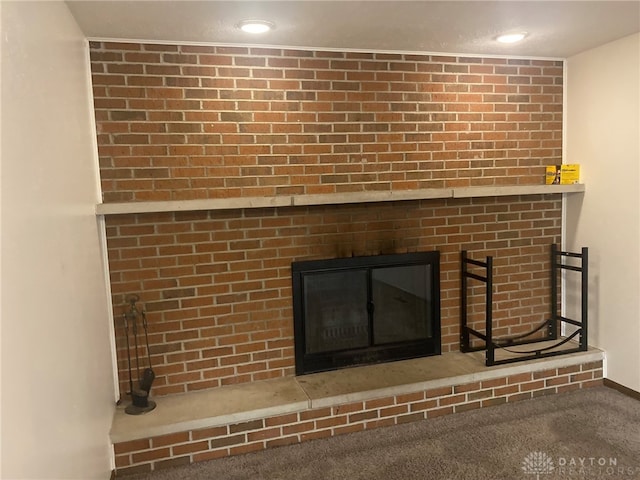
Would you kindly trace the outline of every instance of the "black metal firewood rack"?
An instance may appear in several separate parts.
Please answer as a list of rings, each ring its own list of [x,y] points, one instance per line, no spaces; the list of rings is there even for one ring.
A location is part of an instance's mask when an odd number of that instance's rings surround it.
[[[587,350],[588,304],[588,248],[582,248],[580,253],[561,251],[556,244],[551,244],[551,317],[529,332],[516,336],[495,338],[493,331],[493,256],[487,256],[485,262],[469,258],[466,250],[461,251],[461,315],[460,350],[465,353],[486,350],[486,365],[491,366],[578,352]],[[581,294],[581,317],[579,321],[565,317],[558,313],[558,296],[559,292],[558,275],[561,270],[580,272]],[[468,326],[468,292],[470,280],[474,280],[485,284],[485,332],[483,333]],[[559,329],[560,325],[570,325],[575,330],[564,337],[559,337]],[[495,352],[502,349],[514,355],[497,360]],[[576,338],[577,347],[557,349]],[[524,350],[514,350],[510,347],[515,347],[528,344],[531,348]],[[482,341],[481,345],[471,346],[472,336]],[[546,332],[542,338],[530,338],[541,331]],[[570,258],[574,258],[578,265],[568,263]],[[470,270],[485,272],[482,274],[475,273]],[[536,343],[544,343],[536,348]],[[551,345],[548,341],[555,341]]]

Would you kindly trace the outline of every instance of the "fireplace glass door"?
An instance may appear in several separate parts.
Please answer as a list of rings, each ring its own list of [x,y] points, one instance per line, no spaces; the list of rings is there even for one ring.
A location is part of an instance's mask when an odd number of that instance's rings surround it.
[[[366,270],[351,270],[353,271],[319,273],[305,276],[304,280],[305,312],[306,325],[305,332],[306,352],[311,354],[335,350],[355,349],[367,347],[370,343],[369,324],[367,309],[367,300],[368,296],[367,287]]]
[[[372,269],[372,295],[374,320],[373,324],[376,343],[380,344],[418,340],[431,337],[433,333],[429,319],[429,306],[431,302],[429,285],[430,277],[430,265],[413,265]]]
[[[294,328],[296,352],[296,374],[302,374],[351,366],[440,354],[439,267],[439,252],[419,253],[300,262],[292,263],[294,302]]]

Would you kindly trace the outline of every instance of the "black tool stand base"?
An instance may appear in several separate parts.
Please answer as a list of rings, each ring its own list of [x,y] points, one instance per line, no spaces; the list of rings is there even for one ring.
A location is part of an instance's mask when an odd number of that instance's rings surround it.
[[[125,413],[132,415],[139,415],[147,413],[151,411],[156,408],[156,403],[152,400],[148,400],[146,406],[139,406],[132,404],[128,405],[125,409]]]
[[[151,411],[156,407],[156,403],[153,401],[148,399],[149,392],[141,389],[133,389],[131,394],[132,400],[132,404],[125,408],[125,413],[132,415],[139,415],[144,414]]]

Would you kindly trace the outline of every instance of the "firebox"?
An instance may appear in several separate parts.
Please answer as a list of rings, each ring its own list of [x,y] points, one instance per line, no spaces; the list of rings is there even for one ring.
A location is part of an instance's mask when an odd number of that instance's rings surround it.
[[[441,354],[440,319],[439,251],[410,253],[292,262],[292,273],[296,374],[300,375],[352,366],[413,358]]]

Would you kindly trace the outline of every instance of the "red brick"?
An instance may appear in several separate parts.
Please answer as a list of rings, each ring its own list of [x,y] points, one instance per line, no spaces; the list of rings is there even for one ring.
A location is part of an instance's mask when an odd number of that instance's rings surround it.
[[[391,426],[396,424],[395,419],[396,418],[390,417],[382,419],[374,420],[372,420],[364,423],[365,430],[366,429],[371,429],[383,427]]]
[[[408,412],[408,405],[404,404],[406,405],[400,405],[392,407],[384,408],[380,409],[380,417],[396,416]]]
[[[521,393],[507,396],[507,401],[509,402],[513,402],[532,398],[532,393],[530,392],[524,392],[526,393]]]
[[[481,401],[481,406],[484,407],[498,405],[502,404],[507,402],[507,401],[506,397],[496,397],[487,399]]]
[[[582,364],[581,368],[583,372],[584,371],[602,369],[603,365],[603,364],[602,360],[583,364]]]
[[[115,464],[116,468],[117,468],[125,467],[131,464],[131,459],[130,454],[125,454],[127,455],[116,455],[115,458]]]
[[[354,403],[350,403],[333,407],[333,415],[338,415],[346,413],[358,412],[364,409],[364,404],[361,402]]]
[[[330,193],[338,191],[395,190],[462,185],[485,186],[539,183],[545,163],[561,161],[562,65],[507,64],[503,59],[469,59],[453,57],[398,56],[393,59],[340,59],[341,71],[328,68],[340,52],[317,52],[318,58],[304,58],[307,68],[288,66],[303,54],[287,50],[155,45],[143,49],[140,45],[110,43],[92,50],[92,72],[105,83],[122,83],[122,78],[133,79],[126,85],[96,85],[94,91],[97,127],[124,131],[97,135],[105,201],[129,201],[210,198],[251,195]],[[319,225],[339,231],[339,223],[349,225],[351,235],[369,231],[367,225],[375,225],[377,242],[394,242],[400,250],[433,249],[448,242],[455,259],[442,264],[442,279],[457,275],[459,250],[469,242],[478,243],[478,249],[556,243],[560,237],[561,199],[544,197],[474,200],[479,212],[463,212],[455,203],[468,207],[468,200],[417,201],[406,211],[396,208],[389,222],[377,219],[378,210],[365,213],[367,205],[331,206],[331,210],[357,212],[332,223],[329,209],[305,223],[306,211],[278,210],[278,217],[302,230],[276,239],[266,226],[232,227],[224,222],[242,219],[242,211],[216,212],[214,221],[206,211],[174,216],[183,232],[235,232],[237,237],[215,239],[212,244],[184,237],[167,244],[161,229],[171,230],[174,214],[151,214],[107,218],[111,287],[114,300],[132,291],[144,291],[157,305],[158,322],[195,320],[197,315],[221,319],[221,312],[209,313],[208,306],[244,309],[245,319],[230,319],[230,331],[250,335],[249,320],[264,321],[261,315],[290,319],[289,265],[293,259],[335,255],[333,233],[310,233]],[[200,366],[197,378],[178,373],[158,380],[154,392],[161,395],[293,374],[293,344],[289,333],[284,347],[268,343],[264,351],[247,348],[246,353],[265,352],[262,358],[228,360],[229,370]],[[522,328],[537,324],[548,311],[548,289],[544,285],[513,294],[515,299],[534,303],[498,311],[514,318],[540,306],[538,317],[522,319]],[[457,283],[443,285],[443,351],[457,351]],[[206,339],[183,343],[193,360],[209,358],[203,353],[220,345],[269,341],[273,331],[261,337],[211,336],[199,326],[193,328]],[[150,274],[159,280],[181,278],[181,288],[197,288],[197,295],[172,306],[160,304],[162,288],[147,288]],[[236,262],[251,260],[229,244],[236,241],[253,242],[252,260],[278,264],[276,277],[263,276],[263,267],[250,270]],[[547,251],[531,265],[520,264],[520,251],[500,250],[523,277],[546,271]],[[135,226],[139,223],[158,229],[142,236],[138,247],[126,248],[117,241],[131,239],[117,232],[117,225]],[[308,102],[312,110],[289,111],[283,90]],[[536,218],[496,219],[495,209],[518,216],[538,213],[550,224],[536,225]],[[274,79],[252,78],[250,66],[237,66],[236,60],[268,66],[262,73]],[[281,294],[269,308],[253,294],[266,288]],[[237,281],[211,281],[211,274],[255,272]],[[389,89],[377,98],[379,111],[368,110],[374,90],[383,84]],[[318,131],[315,112],[320,111],[335,130]],[[436,229],[450,222],[461,229],[434,239]],[[126,379],[125,348],[118,347],[119,376]],[[555,115],[544,125],[531,114],[535,109]],[[419,91],[435,95],[430,104],[415,103]],[[197,59],[201,63],[182,67],[163,62]],[[189,258],[191,252],[215,254],[208,261]],[[215,95],[224,90],[229,98],[199,98],[204,90]],[[498,288],[513,281],[515,273],[495,280]],[[429,398],[452,394],[435,389],[425,394]],[[425,71],[436,75],[430,85],[421,81]],[[275,215],[247,210],[248,214],[270,219]],[[182,343],[184,333],[163,331]],[[259,138],[274,144],[268,149],[254,143]],[[225,271],[205,271],[212,264],[229,268]],[[529,95],[527,109],[513,108]],[[388,216],[391,206],[380,204],[380,211]],[[242,110],[221,118],[237,104]],[[362,112],[356,115],[342,109],[356,107]],[[369,248],[353,244],[351,253]],[[482,159],[475,158],[474,149],[482,149]],[[398,241],[398,227],[407,235]],[[421,141],[423,133],[431,136],[430,142]],[[533,136],[528,130],[545,126]],[[263,246],[272,241],[273,254]],[[212,221],[224,225],[206,229]],[[226,180],[242,184],[229,188]],[[137,272],[143,262],[149,271]],[[340,88],[330,92],[331,81]],[[298,164],[288,164],[294,154]],[[282,349],[279,357],[268,356]],[[413,401],[411,396],[396,402]]]
[[[565,385],[559,386],[557,388],[557,393],[564,393],[572,391],[579,390],[580,388],[580,384],[578,383],[574,383],[572,384]]]
[[[589,371],[586,372],[578,374],[574,374],[570,375],[570,380],[572,383],[577,382],[581,382],[585,380],[591,380],[593,377],[592,373]]]
[[[266,444],[267,448],[268,448],[291,445],[299,443],[298,436],[291,436],[287,437],[283,437],[267,441]]]
[[[467,400],[470,401],[479,400],[487,398],[493,396],[493,391],[491,390],[480,390],[482,391],[471,392],[467,394]]]
[[[209,446],[209,442],[205,441],[195,442],[182,445],[176,445],[172,447],[172,455],[174,456],[189,453],[199,452],[204,450],[208,450]]]
[[[518,384],[531,381],[532,379],[532,374],[530,373],[524,373],[520,374],[514,375],[508,377],[507,382],[509,385]]]
[[[315,424],[312,420],[308,422],[300,423],[282,427],[283,435],[288,435],[296,433],[307,432],[315,428]]]
[[[569,383],[569,376],[567,375],[566,375],[558,377],[550,378],[545,381],[545,386],[553,386],[562,385],[568,383]]]
[[[418,402],[417,402],[410,404],[410,411],[418,411],[431,409],[437,407],[438,401],[434,399],[433,400],[429,400]]]
[[[579,365],[575,365],[573,366],[566,367],[560,368],[558,368],[558,375],[564,375],[572,373],[576,373],[581,371],[581,367]]]
[[[316,421],[316,427],[318,430],[323,429],[348,423],[348,418],[346,414],[342,416],[333,416],[328,418],[322,419]]]
[[[379,414],[378,410],[371,410],[349,415],[349,423],[354,423],[372,419],[374,418],[378,418]]]
[[[454,393],[461,393],[473,391],[481,389],[480,388],[480,382],[473,382],[475,383],[471,383],[462,385],[458,385],[454,387]]]
[[[545,380],[536,380],[538,381],[534,381],[520,384],[520,391],[524,392],[527,391],[539,389],[544,388],[545,384]]]
[[[426,398],[431,398],[444,396],[453,394],[452,393],[452,387],[441,387],[439,388],[427,390],[425,394]]]
[[[435,418],[440,416],[452,414],[454,411],[454,407],[449,406],[447,407],[440,408],[432,410],[431,410],[427,412],[427,418]]]
[[[394,405],[395,401],[395,397],[387,397],[385,398],[370,400],[365,402],[365,409],[369,410],[370,409],[374,409],[391,405]]]
[[[460,394],[458,395],[454,395],[440,398],[438,401],[440,406],[443,406],[455,404],[462,403],[466,401],[465,395],[464,394]]]
[[[518,385],[512,385],[508,386],[494,389],[494,395],[497,396],[509,395],[510,394],[517,393],[519,390]]]
[[[154,470],[160,470],[168,468],[173,468],[179,466],[188,465],[192,462],[190,456],[186,455],[181,457],[174,457],[170,459],[159,461],[154,462]]]
[[[116,469],[118,476],[128,475],[145,474],[151,472],[152,467],[150,462],[146,464],[142,465],[131,466],[133,467],[118,468]]]
[[[551,388],[546,388],[541,390],[537,390],[532,392],[532,397],[534,398],[555,394],[557,393],[557,388],[553,387],[549,387]]]
[[[210,445],[211,449],[214,449],[224,447],[229,447],[233,445],[242,444],[246,442],[246,434],[232,435],[234,436],[222,437],[213,439],[210,441]]]
[[[324,438],[330,437],[332,434],[331,435],[331,430],[321,430],[323,431],[318,431],[307,433],[301,434],[300,437],[300,441],[306,441]]]
[[[597,379],[592,380],[588,381],[585,381],[581,383],[581,388],[585,388],[602,386],[603,385],[603,381],[602,377]]]
[[[153,448],[175,444],[187,442],[189,441],[189,432],[181,432],[152,438],[151,443]]]
[[[211,438],[223,436],[228,434],[228,428],[225,426],[221,426],[219,427],[215,427],[204,429],[199,430],[195,430],[191,432],[192,438],[194,440],[198,440],[206,438]]]
[[[304,421],[319,418],[330,416],[332,413],[331,407],[330,407],[320,409],[307,411],[300,413],[300,421]]]
[[[164,458],[169,458],[170,454],[170,448],[158,448],[160,449],[149,450],[144,452],[140,452],[132,454],[132,463],[140,463],[147,462]]]
[[[454,409],[455,413],[457,413],[471,410],[480,408],[481,407],[481,403],[482,402],[479,401],[475,402],[458,405],[455,405]]]
[[[483,389],[497,387],[506,385],[506,378],[496,378],[498,379],[486,380],[481,382],[481,388]]]
[[[405,415],[401,415],[397,417],[397,424],[409,423],[419,421],[425,419],[425,415],[424,411],[419,413],[414,413]]]
[[[281,428],[269,428],[271,429],[266,429],[254,432],[247,433],[248,442],[251,442],[261,440],[265,440],[279,437],[281,434]]]
[[[339,435],[358,432],[364,430],[365,428],[364,424],[360,423],[359,424],[349,425],[341,427],[335,428],[333,430],[334,435]]]
[[[542,378],[553,377],[559,374],[556,369],[552,369],[548,370],[535,372],[533,374],[533,378],[534,380]]]
[[[128,453],[143,450],[148,450],[151,446],[149,439],[142,439],[138,440],[134,440],[126,442],[114,443],[114,451],[116,455],[124,453]]]
[[[228,449],[216,450],[198,453],[193,454],[193,462],[198,462],[211,460],[225,457],[229,455],[229,452]]]
[[[256,443],[239,446],[230,448],[230,455],[238,455],[262,450],[265,448],[264,443],[260,442],[261,443]]]
[[[265,419],[265,426],[268,427],[283,425],[294,423],[298,421],[298,414],[293,413],[291,414],[282,415],[277,417],[273,417]]]

